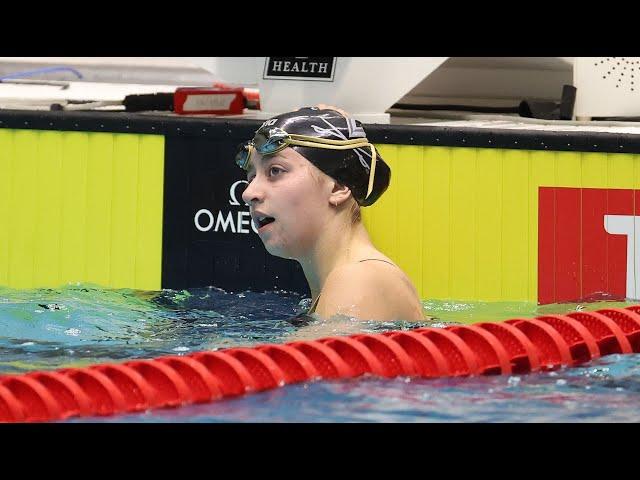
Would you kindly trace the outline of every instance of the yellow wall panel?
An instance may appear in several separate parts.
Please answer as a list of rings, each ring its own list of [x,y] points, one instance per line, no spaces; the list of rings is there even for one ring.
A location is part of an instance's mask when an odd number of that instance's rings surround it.
[[[60,134],[50,131],[41,131],[36,134],[38,149],[36,160],[37,164],[35,182],[37,197],[37,207],[35,217],[34,274],[33,286],[55,285],[60,283],[60,275],[61,259],[59,254],[61,245],[60,226],[62,219],[62,201],[63,191],[62,166],[63,162],[62,149],[62,138]]]
[[[606,154],[602,154],[594,152],[585,152],[581,154],[581,170],[583,187],[588,188],[607,188],[607,174],[608,168],[606,158]],[[605,161],[602,160],[604,156]]]
[[[12,162],[12,186],[9,204],[10,217],[9,224],[9,230],[11,235],[9,245],[9,282],[19,288],[25,288],[31,286],[33,282],[35,239],[36,200],[37,190],[35,183],[37,146],[36,133],[28,130],[19,130],[14,133],[14,146]]]
[[[424,157],[424,198],[423,202],[424,220],[428,225],[425,229],[424,244],[423,288],[422,293],[423,298],[450,298],[450,215],[451,149],[444,147],[426,147]]]
[[[555,152],[556,158],[556,178],[559,186],[577,188],[582,188],[582,178],[581,169],[582,165],[580,152],[568,152]]]
[[[9,244],[10,240],[9,219],[10,212],[9,203],[11,196],[13,152],[13,130],[0,129],[0,285],[9,285],[8,271],[9,267]]]
[[[502,299],[502,278],[500,265],[502,264],[502,251],[500,242],[502,221],[502,166],[504,151],[496,149],[478,149],[476,176],[476,202],[477,217],[475,238],[477,245],[476,267],[477,269],[475,290],[477,294],[476,298],[488,301],[497,301]],[[462,298],[473,299],[466,295]]]
[[[63,137],[62,181],[63,188],[62,201],[62,217],[61,226],[63,234],[61,244],[61,280],[66,283],[75,283],[87,281],[84,267],[87,256],[85,238],[87,211],[86,199],[87,191],[87,180],[86,175],[88,152],[88,133],[80,132],[67,132]]]
[[[420,291],[422,286],[423,240],[424,217],[422,200],[423,190],[423,149],[418,146],[399,146],[398,151],[398,157],[393,170],[394,193],[396,197],[396,250],[393,257],[398,264],[415,282],[416,288]]]
[[[640,189],[640,154],[636,154],[632,156],[633,160],[633,170],[634,174],[633,179],[633,188],[636,189]]]
[[[86,243],[87,247],[86,270],[86,278],[99,285],[111,285],[111,243],[113,172],[114,141],[112,134],[102,133],[95,133],[89,139],[88,161],[87,168],[87,209],[91,212],[86,221]]]
[[[477,298],[476,287],[476,258],[477,252],[476,229],[477,215],[476,192],[476,156],[477,150],[473,148],[468,148],[460,151],[458,155],[452,156],[451,160],[450,217],[450,265],[449,269],[450,283],[450,295],[454,298],[461,298],[465,295],[472,299]]]
[[[16,288],[50,287],[79,282],[92,283],[108,287],[121,287],[157,290],[161,288],[162,222],[164,156],[164,137],[149,135],[23,130],[0,129],[0,285]]]
[[[634,176],[633,159],[634,155],[628,154],[607,154],[607,160],[608,172],[607,176],[608,182],[608,188],[632,189],[634,184]]]
[[[502,262],[501,266],[502,278],[502,292],[503,298],[527,298],[529,275],[528,241],[529,229],[528,191],[529,187],[528,164],[529,151],[524,150],[505,151],[503,163],[503,192],[502,203],[503,207],[501,247],[502,251]]]
[[[130,254],[137,248],[136,229],[137,202],[138,162],[138,150],[139,146],[137,137],[124,134],[115,134],[114,139],[114,150],[113,175],[111,246],[111,283],[116,287],[125,288],[135,283],[135,257]]]
[[[138,182],[138,209],[136,259],[135,284],[139,289],[152,290],[161,290],[161,274],[162,242],[155,239],[162,239],[163,199],[163,187],[164,177],[163,162],[158,160],[164,158],[164,148],[163,143],[157,141],[157,137],[149,136],[141,136],[140,141],[139,169]]]

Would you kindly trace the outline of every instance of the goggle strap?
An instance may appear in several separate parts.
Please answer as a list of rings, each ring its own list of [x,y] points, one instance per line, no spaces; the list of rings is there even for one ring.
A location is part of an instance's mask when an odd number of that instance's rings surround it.
[[[284,141],[288,144],[299,146],[304,146],[314,148],[320,148],[340,150],[345,150],[364,147],[371,145],[368,142],[359,140],[356,142],[349,141],[349,143],[329,143],[313,141],[305,141],[294,139],[288,139]]]
[[[372,154],[371,159],[371,163],[369,181],[367,193],[365,200],[368,198],[372,191],[374,182],[376,165],[377,161],[376,160],[377,157],[375,147],[369,143],[368,145],[371,149]]]
[[[367,193],[365,200],[369,197],[373,189],[377,159],[376,149],[372,144],[368,142],[366,138],[360,139],[340,140],[322,139],[300,135],[292,135],[288,138],[284,139],[282,146],[273,152],[274,153],[283,149],[287,144],[317,148],[322,148],[340,150],[368,147],[371,149],[371,162],[369,179]],[[251,142],[246,147],[248,152],[242,168],[246,170],[254,149],[257,150]]]
[[[247,150],[247,154],[244,162],[242,166],[240,167],[247,171],[248,164],[251,157],[253,153],[254,147],[252,143],[249,143],[246,147]]]
[[[290,134],[288,138],[295,140],[299,140],[328,145],[351,145],[363,143],[367,143],[369,141],[365,138],[360,138],[341,140],[328,139],[296,134]]]

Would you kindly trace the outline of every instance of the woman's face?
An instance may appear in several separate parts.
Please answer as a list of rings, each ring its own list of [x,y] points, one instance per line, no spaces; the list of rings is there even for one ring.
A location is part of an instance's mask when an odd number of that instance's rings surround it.
[[[288,148],[274,155],[266,156],[253,153],[247,174],[248,185],[241,197],[250,205],[251,216],[260,237],[269,253],[276,256],[287,258],[302,258],[311,249],[320,234],[330,212],[329,199],[332,187],[330,178],[314,166],[295,150]]]

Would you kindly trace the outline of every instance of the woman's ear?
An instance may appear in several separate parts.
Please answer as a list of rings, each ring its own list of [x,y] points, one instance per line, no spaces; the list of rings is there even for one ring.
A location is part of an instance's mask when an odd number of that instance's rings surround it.
[[[329,200],[329,204],[336,206],[340,205],[347,201],[351,196],[351,192],[350,188],[336,181],[332,181],[333,185]]]

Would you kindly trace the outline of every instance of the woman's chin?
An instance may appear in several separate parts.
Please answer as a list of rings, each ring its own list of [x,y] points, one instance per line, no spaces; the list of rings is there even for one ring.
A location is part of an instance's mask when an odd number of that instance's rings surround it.
[[[295,252],[283,245],[272,242],[263,242],[264,246],[268,253],[274,256],[289,259],[295,258]]]
[[[263,239],[263,243],[268,253],[274,256],[281,257],[285,257],[286,253],[285,249],[283,249],[281,245],[279,245],[274,242],[264,241]]]

